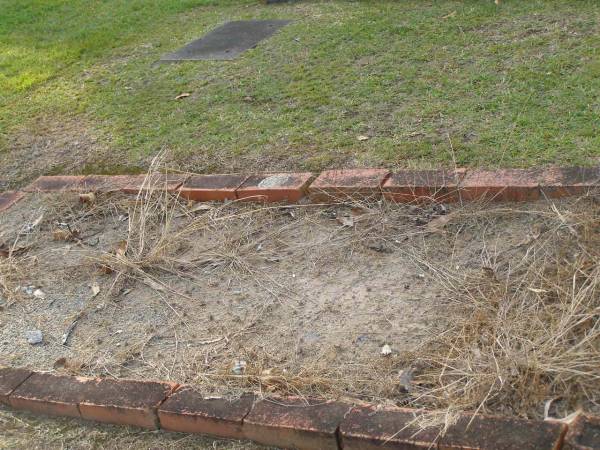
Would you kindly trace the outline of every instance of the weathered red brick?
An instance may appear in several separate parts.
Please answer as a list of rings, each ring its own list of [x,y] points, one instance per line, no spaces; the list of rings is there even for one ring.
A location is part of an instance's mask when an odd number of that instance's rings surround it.
[[[83,396],[80,400],[79,407],[81,418],[102,422],[125,425],[129,425],[152,429],[158,429],[157,409],[160,405],[173,391],[178,386],[174,383],[130,380],[98,379],[88,380]]]
[[[580,195],[600,188],[600,167],[570,167],[568,168],[548,168],[542,173],[539,181],[542,197],[547,198],[557,198],[574,195]]]
[[[416,424],[418,411],[400,408],[368,406],[354,407],[351,412],[347,414],[340,426],[341,445],[344,450],[374,450],[378,449],[403,450],[416,450],[436,448],[436,443],[440,436],[441,428],[437,427],[431,427],[422,429]]]
[[[117,175],[113,176],[109,175],[89,175],[84,177],[80,185],[82,191],[89,192],[101,192],[101,193],[122,191],[131,186],[140,183],[140,179],[138,175]]]
[[[26,410],[35,413],[57,416],[61,416],[80,417],[78,406],[79,402],[84,398],[86,385],[90,379],[80,377],[64,376],[58,376],[41,373],[34,373],[9,395],[9,402],[12,407],[17,409]]]
[[[176,192],[183,183],[187,179],[187,175],[174,174],[150,173],[152,174],[126,175],[89,175],[84,177],[79,185],[79,190],[90,192],[115,192],[119,191],[130,194],[137,194],[142,190],[165,190],[169,192]]]
[[[310,181],[313,177],[313,173],[272,173],[268,174],[256,174],[250,175],[247,179],[236,191],[236,195],[238,199],[245,199],[255,201],[277,202],[286,201],[290,203],[294,203],[301,199],[305,194]]]
[[[408,203],[433,201],[443,203],[455,202],[459,200],[459,183],[465,174],[465,170],[404,170],[392,173],[383,185],[382,189],[386,199],[399,203]]]
[[[33,372],[28,369],[4,367],[0,369],[0,403],[7,405],[9,404],[9,398],[10,394],[24,382]]]
[[[171,192],[176,192],[184,184],[188,177],[187,175],[179,174],[172,174],[153,173],[149,174],[135,175],[129,176],[130,182],[122,188],[122,191],[129,194],[137,194],[141,191],[147,191],[151,190]]]
[[[187,179],[179,191],[181,196],[190,200],[201,201],[217,201],[232,200],[236,199],[236,190],[247,180],[248,176],[240,174],[219,174],[215,175],[193,175]]]
[[[322,172],[310,186],[308,190],[310,197],[313,202],[348,201],[357,200],[376,200],[380,198],[382,193],[381,189],[390,172],[386,169],[342,169],[340,170],[330,170]]]
[[[328,449],[337,449],[337,442],[336,431],[344,416],[351,409],[348,404],[318,400],[309,400],[297,398],[276,398],[274,399],[265,399],[256,403],[251,411],[243,421],[243,430],[245,437],[262,444],[285,448],[291,448],[315,450]]]
[[[242,422],[251,409],[254,401],[254,396],[244,396],[238,399],[212,398],[203,398],[201,394],[189,386],[183,386],[162,404],[158,411],[158,415],[161,428],[170,431],[180,432],[199,433],[225,438],[236,439],[243,439]]]
[[[80,185],[83,179],[83,176],[42,176],[23,189],[26,192],[44,192],[67,191],[76,191],[80,189]]]
[[[565,437],[564,450],[596,450],[600,449],[600,417],[582,414],[571,424]]]
[[[25,194],[19,191],[7,191],[0,194],[0,212],[7,210],[23,198]]]
[[[466,200],[520,201],[532,201],[540,199],[540,192],[539,185],[544,173],[543,169],[500,169],[496,170],[477,170],[469,171],[462,181],[460,191],[462,198]]]
[[[479,415],[474,417],[467,414],[459,418],[458,422],[449,428],[439,443],[439,450],[462,450],[466,449],[481,450],[556,450],[560,448],[566,429],[564,424],[539,421]]]

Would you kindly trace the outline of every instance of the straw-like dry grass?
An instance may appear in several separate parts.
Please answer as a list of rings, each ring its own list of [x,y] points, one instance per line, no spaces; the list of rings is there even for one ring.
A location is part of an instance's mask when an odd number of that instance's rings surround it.
[[[238,394],[243,391],[332,397],[428,408],[436,413],[426,419],[450,423],[459,411],[482,411],[522,417],[564,417],[578,409],[598,410],[600,353],[599,295],[600,209],[593,195],[558,203],[544,202],[528,205],[453,205],[448,212],[440,208],[369,203],[289,206],[234,202],[222,204],[192,204],[167,192],[152,179],[137,198],[100,195],[93,205],[74,205],[72,197],[61,197],[46,207],[41,229],[9,241],[14,248],[32,245],[60,221],[82,231],[83,240],[74,237],[72,248],[94,267],[104,287],[98,298],[92,298],[76,316],[86,333],[95,333],[95,319],[109,302],[120,312],[122,286],[137,290],[136,297],[157,293],[170,313],[161,331],[131,323],[131,344],[122,350],[103,347],[103,359],[85,349],[97,349],[93,336],[81,336],[72,350],[83,364],[67,367],[72,373],[114,375],[134,362],[140,375],[190,382],[209,392]],[[398,352],[387,358],[380,355],[378,346],[366,353],[353,334],[331,336],[314,347],[315,358],[302,354],[302,343],[279,345],[270,333],[280,319],[302,313],[308,302],[318,315],[328,314],[335,305],[310,304],[305,294],[284,281],[286,257],[315,275],[345,264],[354,254],[399,265],[401,271],[415,266],[414,276],[424,273],[439,305],[439,323],[417,344],[397,342]],[[56,253],[55,248],[0,258],[0,283],[4,291],[14,293],[26,266],[35,269],[36,262]],[[231,284],[248,292],[241,319],[234,318],[241,303],[198,307],[199,298],[191,292],[231,292]],[[357,321],[361,328],[377,323],[373,336],[404,338],[407,334],[395,334],[408,311],[387,319],[385,302],[376,311],[360,310],[381,317],[381,322]],[[109,239],[122,239],[114,246],[92,246],[86,228],[102,230],[108,218],[125,225],[112,231]],[[231,362],[240,357],[248,363],[243,373],[233,373]],[[123,311],[133,311],[143,317],[142,304],[128,304]],[[209,326],[214,312],[224,321],[221,329]],[[352,322],[353,308],[334,312]],[[90,266],[66,268],[75,271],[89,271]],[[411,303],[402,303],[392,308],[409,308]],[[101,334],[103,339],[115,339],[112,334]]]
[[[559,207],[551,204],[528,209],[515,206],[511,212],[505,208],[464,211],[453,228],[457,231],[471,221],[492,221],[507,214],[535,216],[536,222],[531,235],[523,237],[523,242],[508,251],[497,252],[495,248],[482,246],[480,270],[465,272],[452,270],[451,266],[434,263],[441,279],[446,285],[453,304],[452,322],[456,325],[410,356],[418,368],[410,395],[412,404],[451,413],[466,410],[490,411],[513,416],[540,417],[563,417],[582,407],[597,408],[600,395],[600,209],[592,196]]]
[[[445,232],[458,234],[474,220],[482,232],[481,267],[477,270],[454,270],[447,260],[440,261],[433,252],[413,243],[404,245],[406,237],[427,236],[431,230],[406,228],[407,210],[380,204],[351,204],[345,220],[351,222],[355,232],[339,236],[327,243],[328,249],[361,245],[370,245],[411,254],[417,264],[427,267],[447,289],[452,306],[452,327],[405,356],[412,374],[408,395],[395,399],[403,403],[444,411],[444,415],[465,410],[482,410],[529,417],[564,416],[582,406],[595,404],[600,395],[600,324],[599,320],[600,243],[598,207],[591,195],[560,208],[550,203],[531,209],[473,205],[454,211]],[[161,271],[192,278],[195,269],[209,265],[250,273],[256,272],[247,260],[266,239],[272,239],[285,230],[279,229],[265,235],[261,231],[282,208],[278,206],[222,206],[211,208],[175,230],[172,223],[179,200],[160,195],[140,197],[130,220],[127,254],[112,258],[133,272],[137,278],[154,284],[158,278],[151,275]],[[336,392],[331,382],[355,392],[361,392],[359,379],[340,382],[337,374],[308,367],[296,373],[274,373],[256,361],[244,375],[216,374],[201,376],[204,381],[238,382],[274,391],[293,393],[311,392],[326,395]],[[530,215],[536,220],[533,232],[513,248],[501,250],[486,246],[485,225],[499,217]],[[208,230],[216,235],[215,246],[202,252],[202,259],[184,260],[178,256],[196,235]],[[398,392],[395,377],[383,377],[381,381],[388,395]],[[151,243],[146,238],[150,228],[160,226]],[[237,230],[235,240],[226,231],[234,222]],[[271,284],[266,274],[254,273],[266,285]],[[270,286],[276,290],[286,291],[283,286]]]

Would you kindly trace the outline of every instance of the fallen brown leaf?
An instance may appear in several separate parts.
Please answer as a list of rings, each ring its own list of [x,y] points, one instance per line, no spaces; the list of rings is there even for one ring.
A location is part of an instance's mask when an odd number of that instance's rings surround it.
[[[335,219],[343,226],[341,227],[353,227],[354,225],[354,220],[352,217],[344,216],[339,216]]]
[[[127,241],[123,240],[118,243],[116,248],[115,251],[116,256],[120,257],[124,257],[126,253],[127,247]]]
[[[428,232],[437,233],[442,232],[443,228],[449,223],[452,217],[452,214],[448,214],[446,215],[438,216],[433,219],[428,223],[427,222],[426,228]]]
[[[79,198],[80,202],[85,203],[91,204],[95,203],[96,199],[96,195],[92,192],[90,193],[83,193],[79,195]]]

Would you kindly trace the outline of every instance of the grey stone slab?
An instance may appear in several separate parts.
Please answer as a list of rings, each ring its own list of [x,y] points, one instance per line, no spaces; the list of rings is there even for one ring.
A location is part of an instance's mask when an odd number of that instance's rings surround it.
[[[235,58],[244,51],[254,47],[262,40],[268,38],[281,28],[289,23],[289,20],[249,20],[229,22],[217,28],[201,38],[190,43],[174,53],[164,55],[160,61],[167,62],[205,60],[230,60]]]

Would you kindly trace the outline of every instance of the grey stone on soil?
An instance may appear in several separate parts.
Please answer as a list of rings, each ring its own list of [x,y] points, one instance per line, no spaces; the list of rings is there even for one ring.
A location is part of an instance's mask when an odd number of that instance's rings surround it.
[[[43,342],[43,336],[42,331],[38,330],[32,330],[30,331],[26,331],[25,334],[26,339],[29,344],[34,345],[39,344]]]
[[[291,177],[290,175],[275,175],[266,178],[259,183],[258,186],[260,188],[269,188],[285,186],[289,181]]]
[[[229,22],[215,29],[203,37],[192,42],[175,52],[163,56],[160,61],[167,62],[202,60],[232,60],[244,51],[254,47],[262,40],[271,36],[279,29],[288,24],[290,20],[247,20]]]

